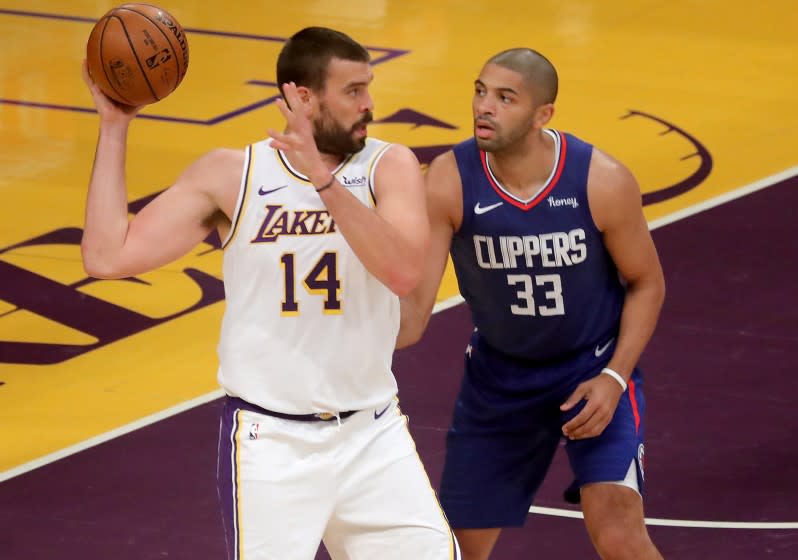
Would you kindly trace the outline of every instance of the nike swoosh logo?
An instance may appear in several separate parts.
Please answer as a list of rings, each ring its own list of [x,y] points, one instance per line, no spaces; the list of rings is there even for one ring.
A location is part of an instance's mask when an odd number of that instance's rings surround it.
[[[482,207],[478,201],[474,208],[474,212],[478,215],[483,214],[492,210],[502,205],[504,202],[498,202],[491,205]]]
[[[262,195],[267,195],[277,191],[288,187],[288,185],[284,185],[273,189],[266,190],[265,191],[263,186],[259,187],[258,194],[264,196]]]
[[[595,357],[599,357],[605,353],[606,351],[614,341],[616,339],[612,338],[604,345],[602,346],[597,346],[595,350]]]
[[[374,416],[375,420],[378,419],[390,408],[391,404],[390,402],[383,410],[378,413],[375,409]]]

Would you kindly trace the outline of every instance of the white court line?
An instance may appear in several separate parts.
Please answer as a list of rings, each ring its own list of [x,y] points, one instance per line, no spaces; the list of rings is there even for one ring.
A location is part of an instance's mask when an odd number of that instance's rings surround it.
[[[704,528],[741,529],[764,529],[768,530],[777,529],[798,529],[798,522],[737,522],[715,521],[689,520],[654,518],[645,518],[646,524],[652,526],[660,526]],[[546,507],[532,506],[528,512],[544,515],[578,519],[583,519],[582,512],[557,508],[550,508]]]
[[[747,185],[720,195],[652,221],[649,225],[652,230],[707,210],[742,197],[784,181],[798,175],[798,165],[764,178]]]
[[[225,393],[220,389],[169,408],[113,430],[0,473],[0,482],[4,481],[141,428],[221,397]],[[786,180],[798,175],[798,164],[781,172],[769,176],[742,187],[652,221],[649,225],[652,230],[707,210]],[[724,522],[654,519],[646,519],[647,524],[687,527],[707,527],[765,529],[798,529],[798,522],[751,523],[739,522]],[[556,516],[582,518],[581,513],[563,509],[531,507],[530,512]],[[456,295],[434,305],[433,314],[464,302],[462,296]]]
[[[0,482],[7,480],[61,459],[134,431],[200,405],[222,397],[225,393],[220,389],[214,391],[166,409],[115,429],[96,436],[74,445],[62,449],[11,469],[0,472]]]

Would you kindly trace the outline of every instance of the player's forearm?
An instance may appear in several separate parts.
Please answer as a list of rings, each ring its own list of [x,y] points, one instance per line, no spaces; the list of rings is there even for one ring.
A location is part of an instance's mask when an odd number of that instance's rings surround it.
[[[627,290],[623,308],[617,345],[608,367],[619,373],[625,378],[629,378],[640,357],[655,329],[665,295],[665,285],[661,275],[656,275],[647,281],[630,284]]]
[[[424,247],[414,241],[417,237],[416,232],[402,232],[386,221],[371,209],[365,206],[336,181],[331,187],[320,193],[322,200],[335,221],[336,227],[342,234],[353,251],[367,270],[397,295],[403,296],[410,292],[419,282],[423,265]]]
[[[84,267],[88,274],[97,277],[115,277],[114,264],[125,242],[129,224],[127,195],[125,177],[125,166],[128,123],[110,123],[101,126],[87,198],[84,228],[81,249]]]

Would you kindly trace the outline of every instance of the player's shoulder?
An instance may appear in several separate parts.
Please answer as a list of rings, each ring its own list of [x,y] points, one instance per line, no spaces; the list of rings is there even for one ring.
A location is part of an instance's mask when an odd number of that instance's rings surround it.
[[[211,150],[203,154],[198,160],[204,160],[206,164],[228,166],[233,166],[242,165],[246,158],[247,152],[247,148],[229,148],[219,147]]]
[[[414,152],[406,145],[397,143],[392,143],[382,140],[374,138],[368,138],[365,146],[361,153],[366,159],[371,160],[378,158],[381,166],[385,161],[389,165],[408,165],[419,166],[418,160]]]
[[[184,172],[182,178],[184,184],[192,186],[202,191],[210,192],[221,196],[227,191],[238,190],[241,178],[247,159],[247,150],[243,149],[221,148],[216,148],[205,153],[194,160]]]
[[[453,149],[449,149],[434,157],[429,165],[428,174],[432,173],[435,175],[440,174],[447,177],[451,176],[455,178],[459,181],[459,173],[458,171],[456,157]]]
[[[589,169],[588,180],[588,193],[589,205],[595,222],[600,230],[604,230],[606,225],[614,221],[613,216],[627,214],[631,212],[638,212],[642,203],[642,196],[638,182],[629,168],[621,161],[600,149],[594,148]]]
[[[462,182],[454,151],[449,149],[435,157],[430,164],[425,175],[425,184],[429,209],[431,214],[445,215],[447,220],[451,223],[455,231],[459,229],[462,218],[463,199],[462,190]]]
[[[601,149],[594,147],[590,163],[588,179],[588,184],[589,188],[593,188],[611,194],[616,191],[623,193],[631,190],[639,193],[639,186],[634,176],[631,171],[624,163]]]
[[[401,184],[414,181],[421,185],[421,173],[420,164],[415,154],[410,148],[403,144],[391,143],[370,138],[365,147],[356,157],[360,159],[360,163],[374,169],[375,181],[379,184],[394,183],[397,178]]]

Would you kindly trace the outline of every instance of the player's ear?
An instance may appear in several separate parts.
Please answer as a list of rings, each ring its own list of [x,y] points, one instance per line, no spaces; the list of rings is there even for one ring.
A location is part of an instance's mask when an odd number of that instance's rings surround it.
[[[554,105],[551,103],[547,103],[539,106],[535,111],[535,116],[534,118],[536,127],[541,128],[548,124],[552,118],[554,114]]]
[[[316,97],[312,89],[311,89],[306,86],[297,86],[297,93],[303,105],[304,110],[309,117],[312,112],[314,107],[317,102]]]

